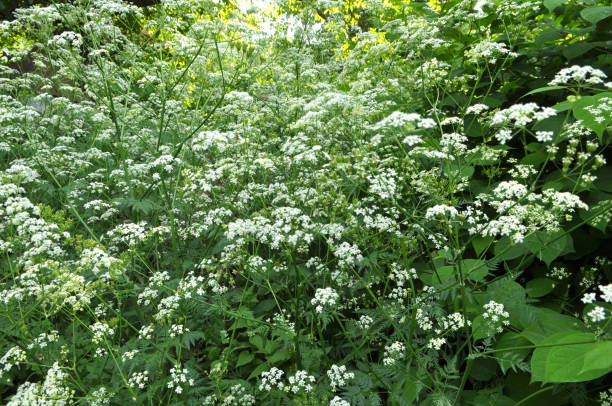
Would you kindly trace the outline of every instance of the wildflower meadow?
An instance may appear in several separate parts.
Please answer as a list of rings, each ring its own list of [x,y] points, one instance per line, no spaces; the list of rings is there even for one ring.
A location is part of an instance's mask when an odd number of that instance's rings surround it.
[[[612,5],[609,0],[167,0],[142,2],[122,0],[20,1],[1,3],[0,44],[0,404],[10,406],[411,406],[564,406],[612,405],[612,165]]]

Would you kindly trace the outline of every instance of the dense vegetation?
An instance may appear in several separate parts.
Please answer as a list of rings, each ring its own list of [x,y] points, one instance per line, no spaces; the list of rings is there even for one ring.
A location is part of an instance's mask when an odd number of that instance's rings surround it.
[[[454,0],[423,3],[392,0],[285,0],[249,8],[214,0],[166,0],[145,9],[121,0],[75,0],[18,9],[0,27],[0,403],[11,405],[330,405],[612,405],[612,335],[612,167],[606,163],[612,131],[612,5],[598,0]]]

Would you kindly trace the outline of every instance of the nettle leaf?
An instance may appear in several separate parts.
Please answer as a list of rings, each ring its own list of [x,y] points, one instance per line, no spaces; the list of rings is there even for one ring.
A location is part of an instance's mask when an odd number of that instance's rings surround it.
[[[593,96],[586,96],[575,102],[573,106],[573,115],[577,120],[581,120],[583,125],[595,132],[598,136],[601,143],[602,141],[603,134],[606,128],[612,121],[612,112],[607,108],[600,108],[600,105],[605,104],[609,107],[612,103],[612,92],[603,92]]]
[[[540,347],[535,350],[531,360],[532,374],[532,380],[547,383],[583,382],[595,379],[612,371],[612,359],[609,355],[612,351],[612,341],[595,341],[595,336],[591,333],[562,332],[549,337],[540,343]]]

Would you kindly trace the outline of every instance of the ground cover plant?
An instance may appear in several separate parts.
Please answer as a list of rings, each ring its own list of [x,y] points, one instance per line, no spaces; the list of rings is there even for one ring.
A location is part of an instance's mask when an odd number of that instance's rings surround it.
[[[0,24],[0,403],[10,405],[352,405],[612,405],[612,250],[611,246],[612,168],[607,164],[612,122],[612,10],[607,1],[586,0],[316,1],[282,0],[250,6],[211,0],[168,0],[146,7],[116,0],[75,0],[22,7]]]

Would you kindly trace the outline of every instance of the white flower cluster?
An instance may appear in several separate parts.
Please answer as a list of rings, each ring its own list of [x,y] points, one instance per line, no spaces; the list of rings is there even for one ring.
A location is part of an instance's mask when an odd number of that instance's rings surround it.
[[[0,365],[2,369],[0,369],[0,377],[1,379],[5,372],[9,372],[13,367],[18,367],[21,363],[26,362],[27,356],[24,350],[17,346],[12,346],[0,359]]]
[[[503,326],[506,326],[510,324],[509,320],[509,313],[504,309],[504,305],[491,300],[483,306],[485,311],[482,315],[484,319],[488,322],[490,328],[495,331],[499,333],[503,332]]]
[[[484,61],[492,64],[496,63],[498,58],[505,56],[514,57],[519,55],[515,52],[511,52],[505,43],[486,41],[481,41],[465,52],[465,54],[470,62],[477,63]]]
[[[405,358],[405,351],[406,349],[404,344],[400,341],[396,341],[391,344],[385,346],[383,358],[383,365],[387,366],[391,366],[395,364],[399,361]]]
[[[351,406],[350,403],[344,400],[338,396],[335,396],[330,402],[329,406]]]
[[[585,109],[591,113],[594,117],[594,120],[598,123],[602,123],[612,117],[612,98],[608,97],[603,97],[598,99],[596,105],[587,106]]]
[[[604,391],[600,392],[600,406],[612,406],[612,388],[611,388],[606,391]]]
[[[58,363],[56,361],[47,372],[45,379],[42,383],[33,383],[27,382],[19,386],[16,393],[7,404],[8,406],[41,405],[68,406],[73,404],[74,391],[66,387],[64,382],[68,375],[62,371]]]
[[[40,348],[44,348],[48,346],[48,344],[53,343],[58,341],[59,337],[59,332],[56,330],[52,330],[47,333],[42,333],[38,336],[29,344],[28,343],[27,349],[32,349],[36,347]],[[0,365],[2,362],[0,359]]]
[[[570,275],[566,268],[562,266],[553,266],[553,268],[547,273],[547,277],[554,279],[561,280],[567,279]]]
[[[366,315],[361,315],[357,323],[362,330],[367,330],[372,325],[373,321],[373,320],[370,316]]]
[[[589,321],[594,323],[599,322],[605,320],[607,316],[605,307],[600,306],[594,306],[587,314]],[[612,303],[612,283],[607,285],[599,285],[600,295],[601,299],[607,303]],[[597,300],[597,294],[593,292],[584,294],[583,298],[581,299],[583,303],[587,304],[591,304]]]
[[[390,298],[398,301],[407,298],[411,289],[409,285],[411,280],[417,279],[416,271],[414,268],[408,269],[401,267],[396,263],[392,263],[390,267],[391,268],[390,279],[394,281],[396,285],[389,294]]]
[[[167,384],[167,387],[174,390],[177,394],[181,394],[183,391],[186,384],[193,386],[195,382],[193,378],[188,378],[189,372],[188,368],[182,368],[179,366],[173,366],[170,371],[170,378]]]
[[[353,372],[347,372],[347,368],[343,365],[339,366],[333,364],[327,372],[327,374],[330,380],[330,384],[332,391],[336,391],[337,389],[343,387],[352,379],[354,379],[355,375]]]
[[[442,346],[446,343],[446,339],[442,337],[431,337],[427,345],[427,348],[436,350],[440,350]]]
[[[542,120],[556,115],[558,113],[554,109],[547,107],[540,107],[534,103],[529,103],[525,104],[515,104],[506,109],[496,112],[491,119],[491,124],[495,125],[506,124],[512,124],[519,127],[524,127],[535,120],[536,121]]]
[[[89,406],[105,406],[109,405],[112,398],[113,394],[108,392],[107,388],[102,386],[92,392],[88,397],[87,401]]]
[[[314,310],[318,313],[322,313],[326,309],[335,306],[339,298],[339,296],[334,289],[330,288],[318,288],[315,293],[315,297],[311,300],[311,305],[316,306]]]
[[[560,70],[555,76],[555,78],[548,83],[550,86],[565,85],[571,84],[571,82],[575,82],[580,85],[585,84],[591,84],[591,85],[604,83],[604,79],[608,76],[602,71],[589,66],[582,66],[574,65],[570,67]]]
[[[370,183],[369,192],[372,194],[377,196],[382,199],[391,199],[395,197],[397,187],[395,179],[397,175],[394,170],[386,170],[381,173],[369,179]]]
[[[149,380],[148,373],[149,372],[145,370],[144,372],[136,372],[132,374],[128,381],[128,385],[133,388],[137,388],[141,389],[141,390],[145,388]]]
[[[298,370],[296,373],[288,378],[288,388],[292,393],[296,394],[302,390],[307,393],[311,392],[315,383],[315,379],[313,375],[308,375],[307,371],[302,370]]]
[[[385,118],[374,125],[372,128],[376,130],[380,129],[391,128],[395,128],[402,127],[408,124],[413,124],[420,128],[432,128],[436,126],[436,122],[429,118],[422,118],[419,114],[415,113],[404,113],[399,111],[395,111]]]
[[[342,268],[354,265],[363,259],[361,251],[357,245],[346,242],[342,242],[341,244],[333,248],[334,255],[338,258],[338,267]]]
[[[95,356],[100,357],[106,355],[108,352],[106,347],[99,346],[104,343],[106,345],[106,340],[112,338],[111,336],[114,334],[114,329],[110,327],[107,323],[97,322],[90,326],[90,329],[93,335],[92,338],[93,343],[98,346],[96,349]]]
[[[180,324],[172,324],[170,327],[169,331],[169,335],[172,339],[173,338],[179,337],[186,333],[190,331],[189,329],[184,327],[184,325]]]
[[[440,323],[440,328],[436,329],[436,333],[440,333],[444,331],[448,331],[453,332],[465,327],[465,325],[471,325],[470,321],[465,319],[461,313],[456,312],[451,314],[450,314],[443,318]]]
[[[261,382],[259,386],[259,390],[268,392],[274,389],[283,390],[286,385],[281,381],[285,372],[275,367],[274,367],[267,371],[262,372],[261,377]]]
[[[457,217],[459,213],[456,208],[447,205],[441,204],[428,208],[425,214],[425,219],[432,219],[438,217],[444,217],[453,218]]]
[[[230,393],[226,395],[223,399],[222,406],[254,406],[256,401],[255,397],[251,394],[247,392],[247,390],[244,386],[240,384],[235,384],[230,389]]]

